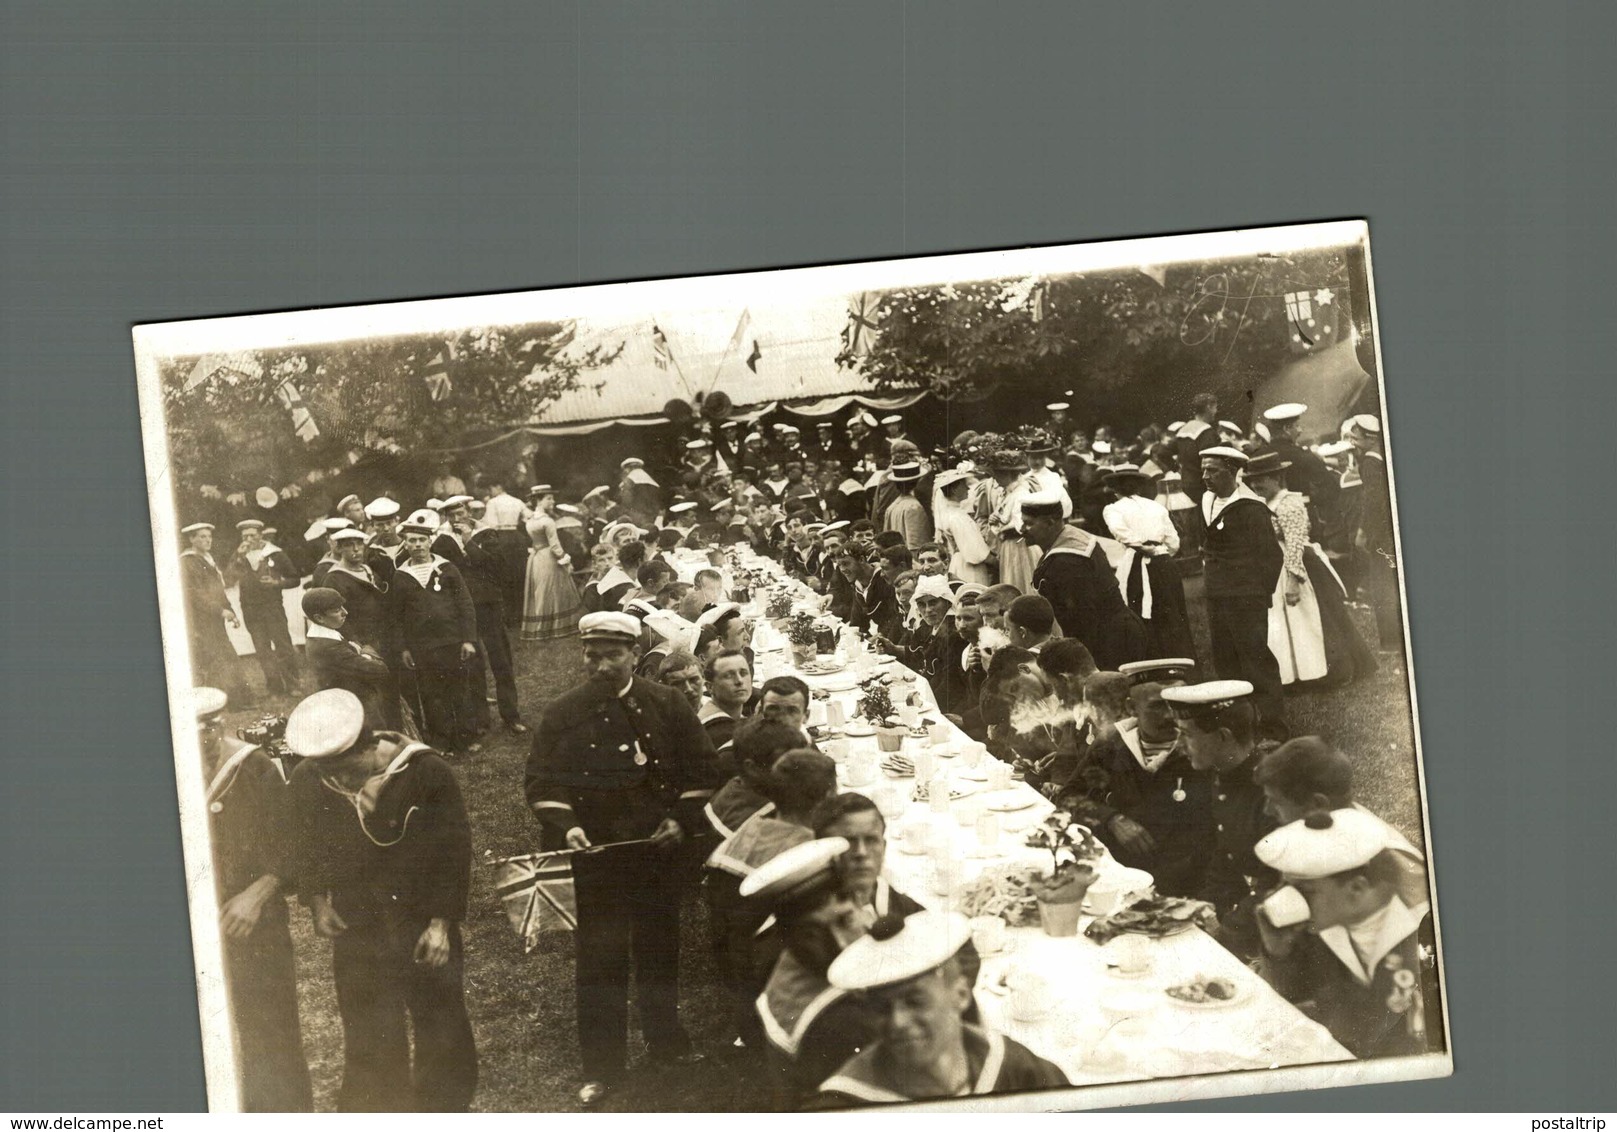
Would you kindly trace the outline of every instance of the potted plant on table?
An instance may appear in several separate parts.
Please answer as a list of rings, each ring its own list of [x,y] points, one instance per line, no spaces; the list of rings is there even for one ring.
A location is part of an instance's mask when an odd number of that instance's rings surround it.
[[[870,722],[877,730],[878,749],[885,753],[898,752],[908,731],[896,718],[886,676],[877,676],[863,682],[857,713]]]
[[[813,614],[805,611],[800,611],[787,617],[785,631],[790,647],[793,662],[800,668],[814,661],[817,656],[817,636],[816,619]]]
[[[1073,823],[1069,811],[1056,811],[1047,817],[1042,825],[1029,839],[1030,845],[1048,850],[1052,855],[1052,865],[1049,873],[1036,876],[1032,882],[1044,931],[1051,936],[1075,936],[1084,898],[1097,875],[1091,863],[1102,855],[1101,847],[1087,828]]]
[[[772,624],[775,629],[784,631],[786,621],[791,612],[793,602],[790,593],[783,589],[777,589],[770,593],[765,604],[765,616]]]

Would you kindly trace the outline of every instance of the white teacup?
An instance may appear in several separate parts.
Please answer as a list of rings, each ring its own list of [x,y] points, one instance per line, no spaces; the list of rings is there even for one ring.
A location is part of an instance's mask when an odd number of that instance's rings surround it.
[[[1306,922],[1312,915],[1307,900],[1300,891],[1290,885],[1286,885],[1276,890],[1259,905],[1272,927],[1283,928]]]
[[[973,944],[980,955],[989,955],[997,953],[1004,948],[1007,938],[1005,921],[996,915],[975,916],[970,920]]]
[[[1009,993],[1009,1010],[1011,1017],[1019,1021],[1032,1021],[1044,1017],[1050,1006],[1050,984],[1048,979],[1038,972],[1023,968],[1012,969],[1006,980]]]
[[[912,853],[923,853],[928,851],[930,847],[930,827],[928,823],[922,822],[912,822],[901,827],[898,831],[899,840],[903,849]]]
[[[1103,946],[1102,951],[1109,966],[1115,967],[1118,974],[1124,977],[1137,977],[1148,973],[1152,965],[1150,942],[1140,936],[1125,934],[1115,938]]]

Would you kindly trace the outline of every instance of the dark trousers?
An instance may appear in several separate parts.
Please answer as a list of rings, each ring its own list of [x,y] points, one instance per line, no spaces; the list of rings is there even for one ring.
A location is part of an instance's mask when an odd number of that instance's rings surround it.
[[[245,1112],[308,1112],[314,1109],[310,1078],[302,1046],[293,951],[284,899],[274,898],[266,906],[256,929],[247,939],[225,938],[223,951],[230,1008],[237,1041],[241,1106]]]
[[[1211,596],[1206,600],[1214,668],[1219,679],[1247,681],[1254,686],[1253,703],[1260,722],[1271,725],[1270,730],[1284,727],[1282,684],[1278,663],[1268,646],[1268,600],[1261,598],[1225,598]]]
[[[419,703],[423,715],[422,728],[430,745],[454,752],[461,752],[472,740],[476,733],[475,718],[471,715],[466,694],[468,663],[460,658],[460,644],[450,644],[428,649],[412,650]]]
[[[1368,599],[1374,609],[1380,648],[1394,650],[1402,648],[1403,634],[1401,603],[1398,587],[1397,567],[1391,550],[1371,550],[1365,560],[1362,582]]]
[[[413,952],[427,921],[413,917],[396,917],[348,929],[333,941],[333,973],[344,1032],[344,1074],[337,1107],[343,1112],[466,1112],[478,1081],[477,1053],[463,995],[464,957],[459,925],[450,926],[451,952],[448,962],[438,969],[414,962]],[[414,1047],[413,1069],[409,1037],[412,1030]]]
[[[672,859],[640,846],[573,856],[578,917],[576,982],[579,1041],[585,1080],[620,1082],[627,1066],[628,987],[632,963],[640,1028],[653,1055],[677,1056],[689,1050],[690,1042],[678,1019],[679,893]]]
[[[297,659],[293,649],[284,608],[278,604],[272,608],[243,607],[243,620],[254,644],[255,655],[264,675],[267,690],[272,694],[282,694],[294,691],[297,685]]]
[[[488,676],[492,669],[498,710],[501,718],[507,724],[520,722],[520,715],[512,652],[501,606],[497,604],[480,604],[475,607],[481,655],[473,661],[469,669],[467,685],[468,705],[478,730],[486,731],[491,723],[487,700]]]

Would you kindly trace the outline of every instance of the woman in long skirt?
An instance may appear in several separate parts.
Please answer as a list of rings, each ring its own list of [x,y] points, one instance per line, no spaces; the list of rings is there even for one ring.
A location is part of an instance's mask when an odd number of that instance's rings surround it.
[[[1304,497],[1283,487],[1284,470],[1290,466],[1276,453],[1266,453],[1250,461],[1245,470],[1246,481],[1269,505],[1284,554],[1284,567],[1270,606],[1268,643],[1279,664],[1283,685],[1325,680],[1339,685],[1375,671],[1377,663],[1346,611],[1344,586],[1319,548],[1309,541],[1310,526]]]
[[[526,525],[533,547],[528,557],[521,639],[528,642],[573,636],[582,612],[578,593],[569,569],[571,560],[558,537],[555,519],[555,497],[553,492],[537,492],[534,514]]]
[[[1182,584],[1174,557],[1180,549],[1180,536],[1167,508],[1153,497],[1156,488],[1150,477],[1129,463],[1110,468],[1104,481],[1118,498],[1104,508],[1103,518],[1112,536],[1127,549],[1116,567],[1119,589],[1129,607],[1144,621],[1154,657],[1194,657]]]

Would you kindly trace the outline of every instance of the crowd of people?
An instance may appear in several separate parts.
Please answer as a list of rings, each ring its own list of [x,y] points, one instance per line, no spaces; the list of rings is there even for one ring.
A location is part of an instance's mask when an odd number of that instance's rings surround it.
[[[1373,607],[1383,650],[1402,643],[1390,502],[1377,418],[1357,415],[1309,446],[1297,435],[1306,405],[1275,405],[1244,430],[1202,394],[1189,421],[1140,428],[1132,442],[1075,428],[1066,403],[1049,404],[1047,420],[1006,433],[963,433],[924,452],[898,414],[816,424],[692,425],[661,460],[623,459],[617,482],[568,494],[539,483],[521,501],[490,481],[404,511],[397,499],[348,497],[304,536],[320,557],[304,575],[257,520],[241,522],[239,546],[220,565],[210,524],[187,526],[182,561],[244,1103],[249,1109],[306,1110],[312,1098],[300,1046],[286,896],[297,895],[328,939],[346,1046],[340,1109],[464,1110],[473,1100],[478,1062],[463,991],[463,939],[475,836],[455,772],[494,724],[525,734],[514,675],[523,642],[579,637],[580,680],[535,715],[523,791],[542,849],[573,851],[580,1104],[601,1106],[629,1074],[629,983],[650,1062],[679,1066],[703,1059],[679,1018],[679,926],[697,882],[731,1017],[726,1063],[758,1085],[759,1107],[814,1108],[1065,1085],[1060,1068],[984,1024],[972,995],[978,962],[963,918],[927,910],[884,878],[885,820],[870,798],[844,790],[810,720],[811,689],[790,674],[756,683],[755,627],[730,549],[742,543],[818,594],[823,610],[925,679],[941,712],[1095,834],[1119,862],[1151,872],[1159,893],[1205,900],[1217,912],[1217,937],[1360,1057],[1422,1052],[1437,1017],[1429,900],[1421,852],[1353,799],[1353,760],[1324,736],[1291,736],[1283,688],[1354,681],[1379,663],[1351,616],[1358,601]],[[220,735],[222,712],[249,697],[225,625],[238,619],[226,590],[233,584],[267,690],[305,696],[286,719],[283,759]],[[1198,575],[1212,665],[1198,664],[1184,579]],[[282,591],[302,588],[303,656],[291,646]]]

